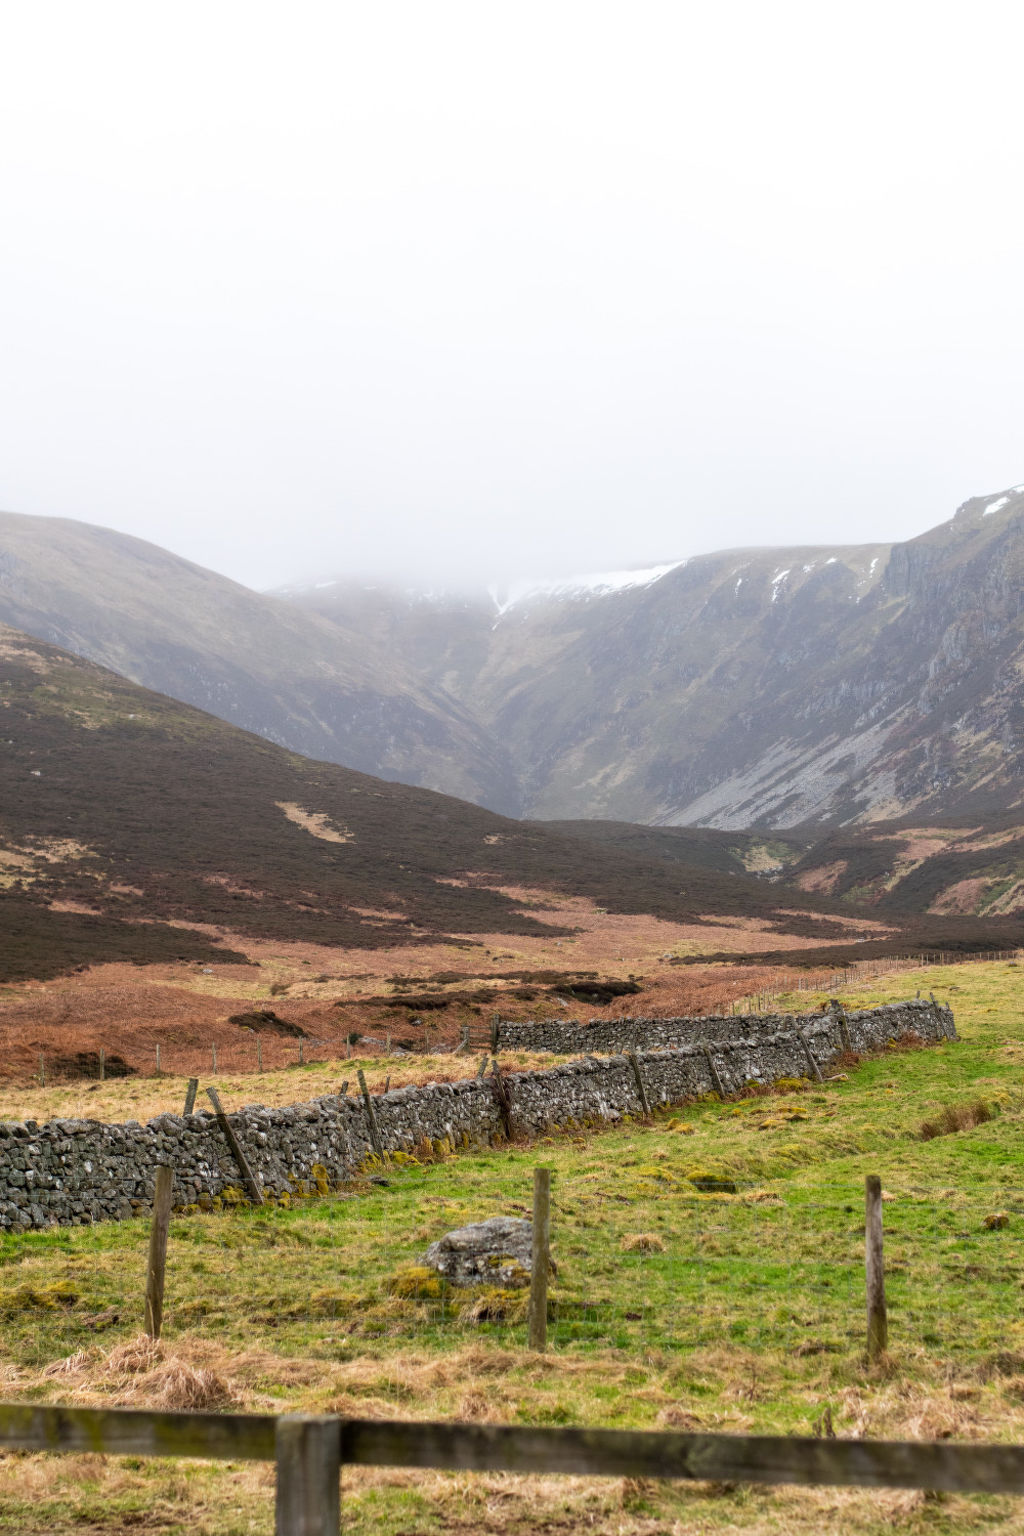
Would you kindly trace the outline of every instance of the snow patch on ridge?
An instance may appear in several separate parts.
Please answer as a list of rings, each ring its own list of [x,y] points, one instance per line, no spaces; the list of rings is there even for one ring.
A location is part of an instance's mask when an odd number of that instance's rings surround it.
[[[878,566],[880,557],[872,557],[867,574],[857,583],[857,588],[862,588],[870,584]],[[855,600],[859,603],[864,593],[859,592]]]
[[[587,574],[576,576],[525,581],[511,585],[503,597],[498,586],[489,587],[488,592],[500,617],[511,609],[548,598],[558,598],[585,601],[632,589],[652,586],[670,572],[686,565],[687,561],[683,560],[637,570],[622,570]]]

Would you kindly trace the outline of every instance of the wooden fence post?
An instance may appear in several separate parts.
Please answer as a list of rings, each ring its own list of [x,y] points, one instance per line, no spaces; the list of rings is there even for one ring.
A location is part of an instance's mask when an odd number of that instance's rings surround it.
[[[865,1256],[867,1303],[867,1352],[869,1361],[873,1362],[886,1352],[888,1339],[884,1273],[881,1181],[878,1176],[866,1176]]]
[[[215,1075],[217,1071],[217,1050],[216,1043],[213,1043],[211,1047],[212,1057],[212,1070]]]
[[[198,1088],[198,1078],[193,1077],[189,1079],[183,1111],[183,1117],[189,1117],[194,1111],[195,1104]]]
[[[169,1166],[161,1165],[157,1169],[147,1268],[145,1303],[145,1332],[154,1340],[159,1339],[161,1333],[167,1244],[172,1200],[173,1172]]]
[[[105,1081],[105,1049],[100,1046],[99,1053],[99,1081]]]
[[[634,1051],[629,1051],[627,1056],[635,1082],[640,1100],[643,1114],[649,1117],[651,1113],[651,1108],[637,1055]]]
[[[502,1074],[497,1058],[493,1059],[493,1090],[495,1099],[497,1103],[505,1136],[508,1140],[512,1139],[513,1128],[512,1121],[512,1106],[507,1084]]]
[[[214,1107],[219,1126],[227,1142],[232,1155],[241,1173],[254,1205],[262,1206],[265,1202],[264,1196],[225,1112],[222,1106],[216,1088],[208,1087],[206,1091]]]
[[[276,1452],[276,1536],[337,1536],[340,1528],[340,1481],[342,1422],[336,1417],[290,1414],[278,1418],[275,1432]]]
[[[852,1047],[847,1014],[844,1008],[840,1007],[835,1010],[838,1018],[843,1049],[845,1054],[852,1054]]]
[[[709,1043],[705,1041],[701,1046],[709,1071],[714,1089],[720,1098],[724,1101],[726,1097],[724,1087],[713,1058]]]
[[[161,1050],[160,1043],[157,1041],[155,1048],[155,1065],[156,1075],[158,1076],[162,1075],[161,1058]]]
[[[42,1051],[39,1054],[39,1079],[41,1087],[45,1087],[45,1076],[44,1057]]]
[[[369,1136],[374,1152],[380,1161],[384,1163],[385,1157],[378,1126],[371,1098],[366,1082],[364,1071],[360,1067],[357,1071],[357,1077],[363,1100],[368,1127]]]
[[[260,1074],[263,1071],[261,1037],[257,1033],[256,1040],[257,1062],[257,1069]]]
[[[814,1078],[819,1082],[823,1082],[823,1075],[815,1059],[811,1050],[810,1044],[804,1031],[802,1029],[797,1031],[799,1037],[805,1054],[812,1071]]]
[[[493,1014],[491,1022],[491,1053],[497,1055],[499,1048],[499,1014]]]
[[[528,1348],[541,1353],[547,1348],[547,1293],[550,1256],[550,1169],[546,1167],[534,1167],[531,1278],[528,1321]]]

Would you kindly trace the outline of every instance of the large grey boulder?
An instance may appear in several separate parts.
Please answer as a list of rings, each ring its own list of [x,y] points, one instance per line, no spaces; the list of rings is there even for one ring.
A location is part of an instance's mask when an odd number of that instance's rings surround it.
[[[526,1219],[501,1216],[451,1231],[431,1245],[424,1257],[424,1263],[436,1270],[454,1287],[487,1284],[506,1288],[529,1285],[532,1256],[532,1222]]]

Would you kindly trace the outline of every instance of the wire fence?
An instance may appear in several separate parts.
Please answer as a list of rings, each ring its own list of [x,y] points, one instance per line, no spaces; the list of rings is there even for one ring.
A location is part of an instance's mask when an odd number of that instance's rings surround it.
[[[357,1044],[347,1040],[287,1037],[272,1033],[245,1032],[241,1040],[200,1045],[163,1040],[62,1051],[52,1046],[36,1051],[33,1081],[40,1086],[79,1081],[109,1081],[131,1077],[178,1077],[259,1074],[324,1063],[383,1057],[408,1058],[410,1054],[387,1034],[376,1036],[359,1035]]]
[[[863,1356],[866,1347],[864,1176],[806,1190],[784,1179],[761,1185],[692,1172],[690,1179],[655,1162],[624,1168],[610,1190],[583,1172],[556,1176],[552,1192],[548,1348],[567,1355],[612,1349],[632,1358],[728,1348],[759,1357]],[[388,1166],[359,1191],[259,1208],[238,1205],[173,1217],[163,1311],[165,1332],[195,1331],[227,1343],[252,1335],[271,1340],[277,1354],[345,1358],[368,1350],[449,1349],[485,1339],[510,1349],[526,1347],[530,1260],[496,1253],[472,1286],[447,1285],[426,1258],[429,1246],[450,1231],[497,1214],[530,1217],[530,1165],[520,1160],[504,1195],[463,1178],[457,1187],[447,1167]],[[1024,1214],[1024,1188],[1003,1186],[995,1210],[979,1194],[932,1185],[890,1188],[883,1178],[885,1271],[891,1346],[901,1355],[920,1351],[949,1364],[1004,1358],[1024,1376],[1024,1330],[1019,1304],[1024,1257],[1016,1231]],[[126,1275],[137,1273],[140,1322],[145,1271],[146,1227],[136,1221],[113,1237],[69,1236],[68,1250],[82,1246],[74,1283],[89,1292],[91,1317],[126,1313]],[[39,1243],[40,1278],[52,1283],[53,1252],[30,1234],[19,1243],[21,1284],[32,1284],[34,1244]],[[78,1344],[79,1321],[57,1308],[48,1324],[48,1347],[55,1350],[63,1332],[69,1354]],[[90,1253],[98,1266],[86,1284]]]
[[[783,971],[766,987],[734,999],[711,1005],[713,1010],[725,1014],[742,1014],[775,1011],[781,996],[793,993],[835,993],[845,988],[864,986],[866,982],[936,966],[950,966],[973,963],[1019,961],[1024,951],[1017,949],[971,953],[956,951],[935,951],[912,955],[851,960],[845,967],[803,972],[794,977],[791,968]]]
[[[591,1265],[568,1264],[556,1293],[552,1337],[556,1349],[585,1339],[633,1349],[691,1350],[729,1343],[765,1354],[847,1355],[865,1350],[865,1217],[863,1180],[808,1193],[784,1187],[738,1187],[728,1193],[676,1194],[658,1202],[671,1210],[661,1218],[638,1203],[628,1215],[603,1211],[609,1239]],[[951,1191],[934,1189],[884,1194],[886,1281],[891,1330],[901,1352],[922,1349],[947,1359],[1005,1345],[1008,1324],[1015,1325],[1021,1275],[1016,1263],[1006,1263],[1006,1244],[985,1227],[974,1202]],[[1024,1213],[1024,1191],[1002,1196],[1003,1215]],[[648,1216],[646,1231],[636,1217]]]
[[[557,1275],[550,1291],[546,1345],[562,1362],[530,1371],[535,1389],[526,1424],[516,1424],[518,1385],[505,1382],[527,1340],[522,1290],[502,1277],[462,1292],[440,1286],[418,1253],[426,1234],[396,1223],[389,1201],[322,1200],[304,1210],[253,1209],[173,1223],[165,1316],[170,1332],[183,1329],[244,1347],[260,1362],[261,1384],[322,1379],[324,1361],[347,1359],[353,1370],[328,1406],[348,1462],[586,1473],[936,1487],[1021,1492],[1020,1447],[950,1444],[979,1421],[969,1417],[940,1424],[920,1411],[928,1373],[900,1371],[900,1390],[914,1412],[902,1442],[865,1439],[869,1415],[833,1434],[830,1396],[865,1356],[864,1184],[855,1178],[806,1191],[788,1182],[685,1188],[653,1165],[629,1169],[632,1189],[582,1193],[582,1178],[563,1179],[552,1210]],[[999,1374],[1021,1395],[1020,1254],[999,1241],[1024,1209],[1024,1188],[1004,1189],[999,1222],[980,1221],[976,1203],[962,1190],[903,1185],[885,1195],[889,1346],[898,1360],[928,1354],[962,1395],[975,1396],[986,1375]],[[0,1404],[0,1439],[11,1447],[230,1457],[273,1454],[267,1425],[231,1416],[45,1408]],[[338,1459],[291,1457],[278,1439],[277,1530],[337,1531]],[[614,1424],[628,1418],[629,1391],[662,1407],[655,1426],[683,1436],[558,1429],[577,1418],[567,1386],[586,1351],[613,1365],[599,1401]],[[495,1416],[509,1425],[416,1423],[405,1402],[444,1386],[461,1368],[437,1357],[468,1344],[462,1357],[486,1377],[488,1398],[464,1399],[456,1418]],[[439,1169],[404,1167],[387,1188],[418,1196],[434,1231],[455,1214]],[[779,1439],[736,1435],[735,1416],[764,1401],[788,1401],[797,1417]],[[46,1343],[51,1359],[71,1321],[56,1307]],[[48,1370],[73,1384],[82,1349]],[[194,1371],[184,1382],[189,1391],[210,1391],[209,1379]],[[303,1518],[284,1519],[289,1482]],[[831,1355],[840,1367],[831,1382],[816,1367]],[[141,1370],[148,1356],[135,1339],[127,1346]],[[808,1360],[815,1377],[810,1400],[800,1364]],[[115,1278],[123,1297],[126,1269],[121,1255]],[[378,1521],[386,1509],[378,1490],[373,1508]],[[652,1386],[649,1366],[659,1366],[662,1386]],[[498,1346],[487,1364],[482,1338]],[[274,1351],[254,1356],[255,1340]],[[324,1417],[305,1421],[324,1433]],[[309,1469],[327,1466],[318,1484]],[[292,1375],[287,1357],[303,1357]]]

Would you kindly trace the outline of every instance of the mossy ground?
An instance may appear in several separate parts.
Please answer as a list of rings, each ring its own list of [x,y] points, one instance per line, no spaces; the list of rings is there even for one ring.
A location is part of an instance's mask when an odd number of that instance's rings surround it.
[[[827,1407],[838,1434],[1019,1440],[1024,1432],[1024,1209],[1021,969],[997,962],[904,975],[848,999],[855,1005],[911,995],[918,984],[954,1004],[961,1041],[850,1063],[844,1080],[723,1104],[713,1100],[614,1130],[572,1130],[541,1142],[394,1167],[387,1186],[368,1185],[280,1209],[177,1218],[172,1225],[162,1351],[131,1354],[141,1320],[147,1227],[144,1222],[29,1234],[0,1241],[2,1396],[52,1401],[165,1403],[202,1399],[265,1411],[299,1407],[336,1413],[810,1434]],[[346,1473],[345,1529],[383,1536],[437,1531],[758,1532],[1007,1532],[1020,1528],[1019,1501],[819,1490],[716,1488],[369,1471]],[[0,1531],[270,1532],[273,1523],[270,1468],[23,1457],[6,1464]],[[532,1166],[542,1161],[554,1169],[551,1351],[541,1358],[525,1351],[520,1309],[509,1300],[480,1308],[402,1281],[432,1239],[464,1221],[529,1210]],[[863,1353],[863,1184],[869,1171],[884,1178],[891,1356],[883,1368],[868,1368]],[[925,1141],[919,1128],[945,1106],[982,1097],[998,1108],[992,1120]],[[711,1178],[736,1193],[701,1192]]]

